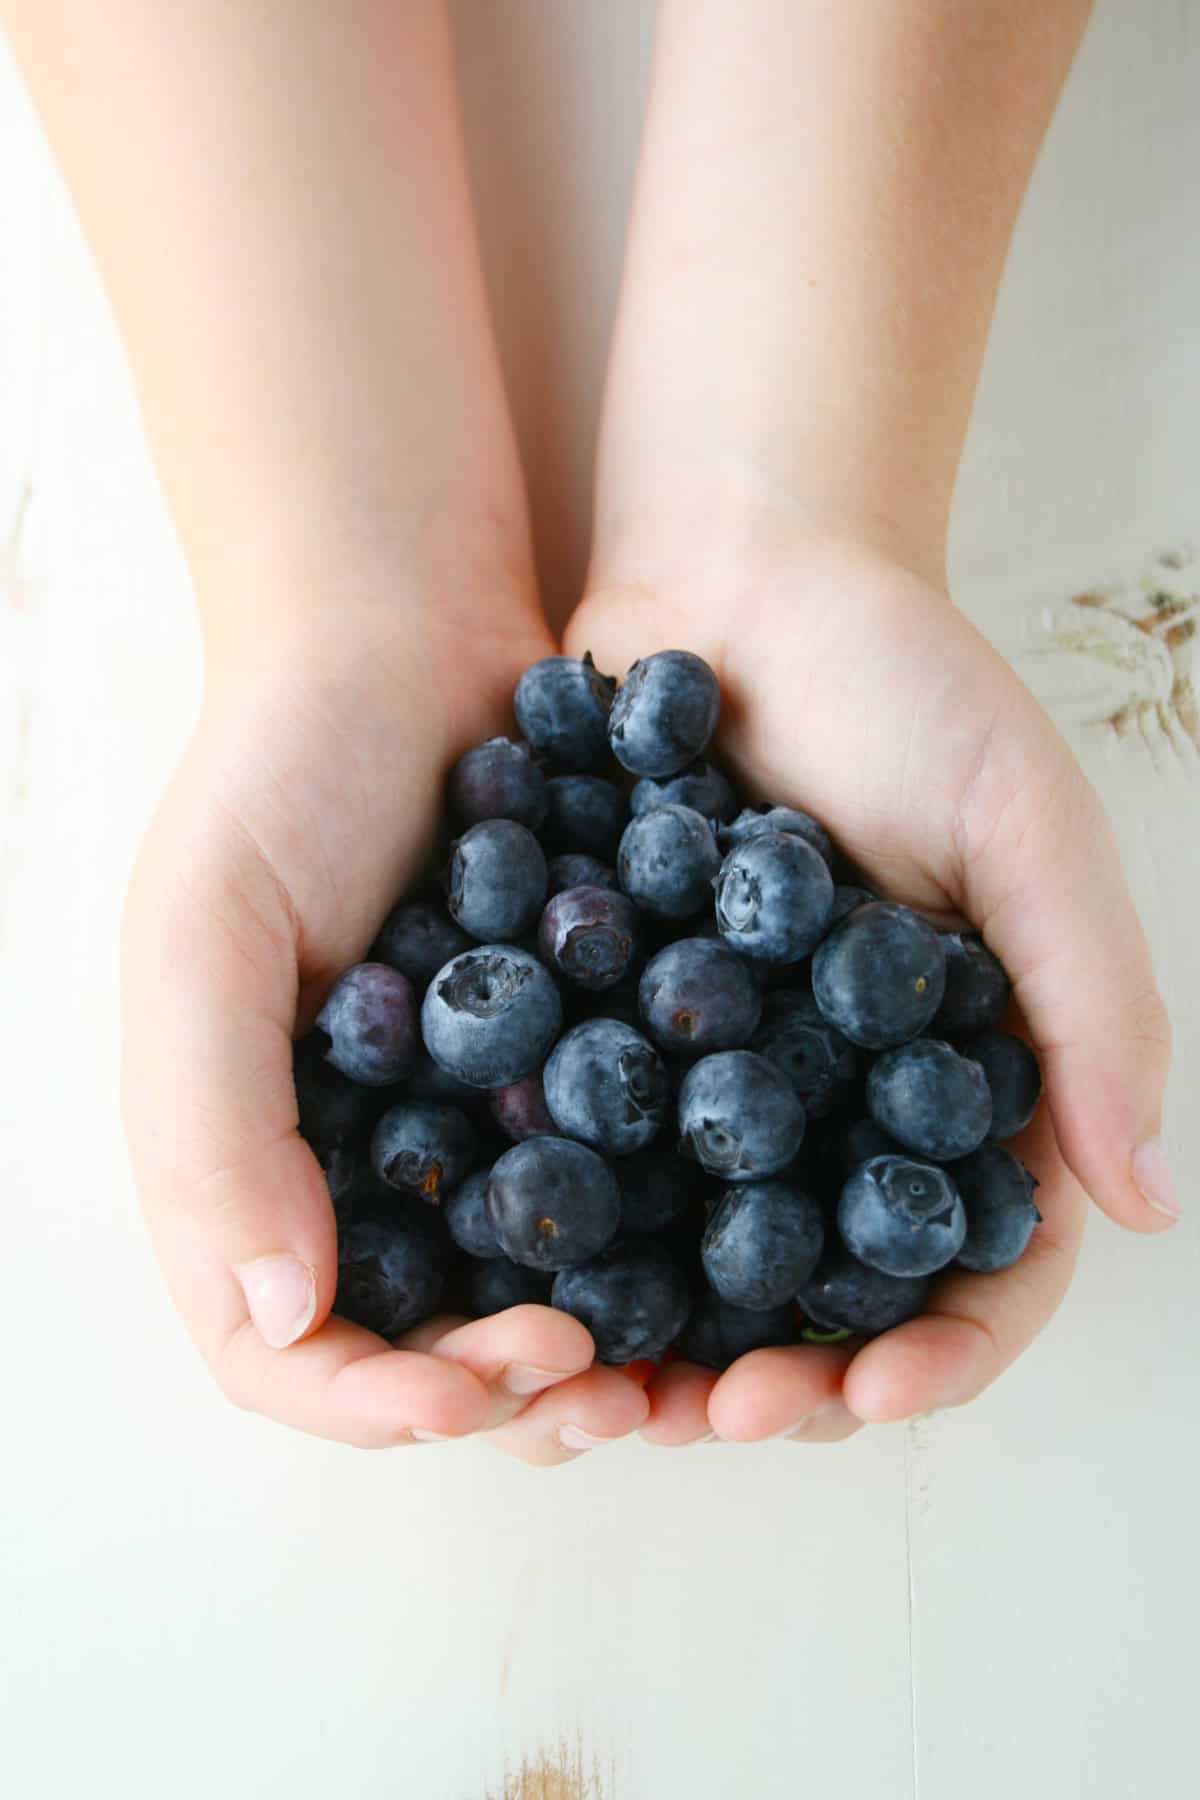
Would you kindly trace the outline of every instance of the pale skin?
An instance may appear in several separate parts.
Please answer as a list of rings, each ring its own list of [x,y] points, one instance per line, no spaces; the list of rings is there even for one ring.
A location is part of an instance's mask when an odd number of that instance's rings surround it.
[[[538,602],[522,483],[482,295],[442,8],[433,4],[200,0],[182,13],[147,0],[3,0],[3,14],[102,269],[131,360],[157,465],[196,584],[208,663],[202,718],[145,842],[129,897],[124,938],[126,1120],[147,1222],[182,1319],[230,1399],[298,1428],[365,1446],[475,1433],[528,1462],[550,1465],[637,1430],[658,1445],[790,1435],[812,1442],[974,1397],[1031,1341],[1066,1291],[1090,1198],[1132,1232],[1166,1231],[1178,1209],[1157,1141],[1169,1055],[1169,1026],[1110,832],[1092,790],[1029,693],[945,597],[944,550],[950,498],[1000,271],[1022,192],[1088,12],[1081,1],[665,0],[598,460],[592,568],[565,644],[620,674],[638,654],[678,644],[710,657],[729,696],[720,748],[752,787],[813,809],[887,891],[940,919],[969,918],[1011,969],[1026,1028],[1044,1056],[1049,1098],[1026,1143],[1045,1219],[1030,1253],[1009,1273],[947,1281],[931,1314],[858,1350],[758,1351],[721,1376],[673,1363],[642,1388],[593,1362],[590,1336],[574,1319],[533,1306],[484,1321],[433,1320],[395,1347],[329,1315],[336,1277],[335,1225],[319,1168],[297,1135],[289,1049],[337,969],[361,957],[385,908],[423,866],[445,769],[468,743],[503,727],[515,675],[554,646]]]

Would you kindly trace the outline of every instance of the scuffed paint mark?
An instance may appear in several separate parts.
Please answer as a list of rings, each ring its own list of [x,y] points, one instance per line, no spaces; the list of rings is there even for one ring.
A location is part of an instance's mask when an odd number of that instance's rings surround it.
[[[524,1758],[516,1768],[506,1764],[502,1789],[487,1789],[482,1800],[618,1800],[615,1763],[611,1763],[606,1775],[597,1756],[587,1757],[581,1729],[577,1729],[573,1739],[560,1738],[553,1747],[540,1750],[529,1758]]]

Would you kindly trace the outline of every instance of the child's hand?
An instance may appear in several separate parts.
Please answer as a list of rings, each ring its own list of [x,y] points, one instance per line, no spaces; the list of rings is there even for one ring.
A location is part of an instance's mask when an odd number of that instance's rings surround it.
[[[608,1439],[636,1429],[647,1415],[643,1391],[616,1371],[592,1367],[592,1339],[577,1321],[544,1307],[524,1307],[478,1322],[431,1320],[393,1349],[365,1330],[329,1315],[336,1279],[335,1221],[320,1167],[296,1131],[292,1036],[311,1022],[325,988],[342,967],[361,958],[388,907],[424,869],[448,763],[468,744],[503,726],[517,673],[552,647],[531,609],[506,601],[467,620],[443,610],[436,625],[398,620],[396,604],[347,606],[319,633],[310,626],[290,644],[286,629],[233,659],[214,658],[211,688],[196,734],[143,848],[128,902],[124,933],[125,1109],[135,1168],[151,1232],[175,1302],[222,1389],[235,1403],[311,1432],[363,1445],[396,1444],[418,1431],[457,1436],[493,1426],[492,1441],[533,1463],[566,1461],[560,1426]]]
[[[670,1365],[653,1384],[649,1436],[661,1444],[692,1441],[709,1421],[722,1437],[746,1440],[777,1434],[819,1413],[800,1433],[808,1439],[845,1436],[860,1421],[891,1420],[974,1398],[1023,1350],[1057,1307],[1071,1276],[1090,1194],[1119,1224],[1145,1233],[1167,1230],[1175,1203],[1158,1138],[1169,1055],[1169,1026],[1107,819],[1068,748],[1011,670],[943,595],[895,564],[855,546],[805,544],[759,553],[743,546],[727,561],[705,556],[646,585],[592,593],[568,627],[567,648],[620,675],[636,657],[669,645],[693,648],[714,664],[727,699],[718,747],[762,796],[812,809],[882,892],[926,911],[940,924],[962,914],[976,925],[1014,978],[1016,999],[1043,1063],[1049,1100],[1020,1148],[1041,1182],[1037,1200],[1045,1216],[1025,1256],[1007,1273],[945,1276],[936,1286],[930,1312],[859,1350],[764,1350],[745,1357],[718,1380],[687,1365]]]

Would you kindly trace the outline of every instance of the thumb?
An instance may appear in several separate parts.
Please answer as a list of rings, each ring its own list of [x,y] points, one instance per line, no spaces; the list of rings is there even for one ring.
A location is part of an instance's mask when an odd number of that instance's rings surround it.
[[[1179,1218],[1179,1202],[1162,1137],[1162,1112],[1172,1044],[1168,1016],[1156,984],[1150,952],[1125,880],[1114,833],[1094,790],[1049,722],[1039,715],[1038,727],[1026,736],[1018,767],[998,753],[982,763],[959,827],[968,910],[1013,978],[1014,991],[1041,1059],[1055,1133],[1064,1158],[1084,1189],[1116,1222],[1143,1233],[1165,1230]]]

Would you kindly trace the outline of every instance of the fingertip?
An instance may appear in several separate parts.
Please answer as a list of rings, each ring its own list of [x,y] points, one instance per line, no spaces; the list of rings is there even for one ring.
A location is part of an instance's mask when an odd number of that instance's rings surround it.
[[[895,1423],[933,1409],[965,1404],[986,1387],[991,1371],[1000,1359],[995,1346],[983,1326],[972,1320],[927,1314],[868,1343],[856,1354],[845,1375],[842,1398],[848,1409],[865,1424]]]
[[[1166,1144],[1161,1134],[1156,1134],[1139,1145],[1132,1156],[1130,1170],[1133,1183],[1149,1211],[1149,1216],[1143,1209],[1135,1218],[1133,1228],[1153,1232],[1166,1231],[1180,1222],[1182,1207]]]

